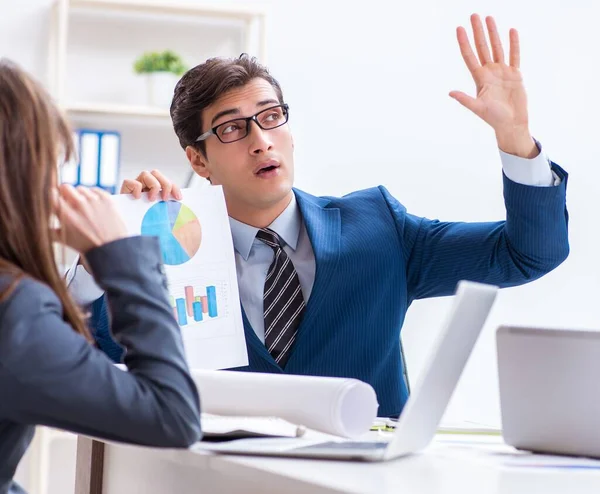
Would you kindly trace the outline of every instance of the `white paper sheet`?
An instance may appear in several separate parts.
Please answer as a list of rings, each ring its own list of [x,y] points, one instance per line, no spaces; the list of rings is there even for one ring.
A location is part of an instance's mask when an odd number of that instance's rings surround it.
[[[220,415],[257,416],[275,416],[295,424],[326,433],[344,437],[356,438],[367,432],[376,417],[378,406],[376,395],[372,387],[368,384],[355,379],[225,371],[212,371],[192,370],[192,376],[199,390],[203,412]]]
[[[546,454],[538,454],[520,450],[506,444],[500,436],[482,435],[464,435],[458,434],[453,436],[449,435],[438,435],[434,443],[429,450],[432,454],[453,458],[460,457],[491,466],[506,468],[517,468],[543,470],[600,470],[600,460],[588,458],[569,456],[561,456]]]
[[[235,438],[258,437],[302,437],[305,433],[307,429],[277,417],[258,417],[228,416],[216,415],[205,413],[201,413],[201,420],[204,441],[217,437],[234,439]]]
[[[139,201],[126,194],[113,197],[123,217],[129,232],[133,235],[157,235],[160,240],[174,315],[180,324],[189,367],[203,369],[222,369],[248,365],[248,359],[241,312],[233,246],[229,222],[221,186],[212,186],[203,188],[183,189],[183,201],[149,201],[145,193]]]

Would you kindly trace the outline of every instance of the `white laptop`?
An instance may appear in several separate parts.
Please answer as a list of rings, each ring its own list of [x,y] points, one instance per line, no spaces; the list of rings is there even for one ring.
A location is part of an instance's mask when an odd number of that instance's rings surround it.
[[[382,461],[410,454],[426,447],[433,438],[456,385],[495,300],[498,288],[494,286],[462,281],[458,284],[451,311],[440,334],[434,344],[428,361],[398,420],[392,440],[379,442],[342,440],[337,441],[310,440],[279,438],[241,439],[228,442],[207,445],[208,450],[230,454],[244,454],[295,457],[340,459],[366,461]]]
[[[496,333],[498,360],[501,410],[504,441],[517,448],[535,452],[596,457],[600,458],[600,332],[533,328],[501,326]]]

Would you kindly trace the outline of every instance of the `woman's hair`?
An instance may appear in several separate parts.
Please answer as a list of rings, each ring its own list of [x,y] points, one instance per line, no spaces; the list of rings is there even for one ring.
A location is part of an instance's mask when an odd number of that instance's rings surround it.
[[[15,64],[5,59],[0,59],[0,273],[8,276],[13,280],[0,296],[0,300],[7,297],[21,279],[26,276],[46,284],[53,290],[62,303],[64,320],[72,326],[75,331],[91,339],[81,311],[69,294],[65,283],[57,267],[54,249],[57,234],[51,225],[55,214],[60,222],[60,211],[55,210],[53,199],[58,181],[58,166],[70,158],[74,151],[71,131],[68,124],[43,87]]]

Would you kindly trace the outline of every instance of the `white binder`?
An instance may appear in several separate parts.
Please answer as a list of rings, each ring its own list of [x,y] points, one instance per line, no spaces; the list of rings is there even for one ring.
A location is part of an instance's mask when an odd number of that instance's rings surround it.
[[[109,131],[103,131],[80,129],[74,133],[75,147],[78,155],[61,166],[60,175],[61,183],[102,188],[115,194],[119,170],[120,158],[120,144],[121,138],[119,132]]]

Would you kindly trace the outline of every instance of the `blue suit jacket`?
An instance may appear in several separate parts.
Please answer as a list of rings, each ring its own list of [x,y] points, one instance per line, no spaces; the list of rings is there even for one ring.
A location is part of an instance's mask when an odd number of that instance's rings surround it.
[[[554,187],[535,187],[516,184],[504,176],[504,190],[507,220],[491,223],[448,223],[413,216],[382,187],[367,189],[340,198],[312,196],[299,190],[294,190],[316,258],[316,278],[291,355],[284,369],[279,367],[258,338],[243,313],[244,325],[250,365],[235,370],[358,378],[371,384],[378,395],[380,417],[400,414],[408,395],[408,387],[404,375],[399,335],[408,308],[415,299],[453,294],[458,281],[464,279],[507,287],[522,284],[538,278],[560,264],[568,256],[567,215],[565,200],[567,174],[555,164],[553,169],[562,179],[561,185]]]

